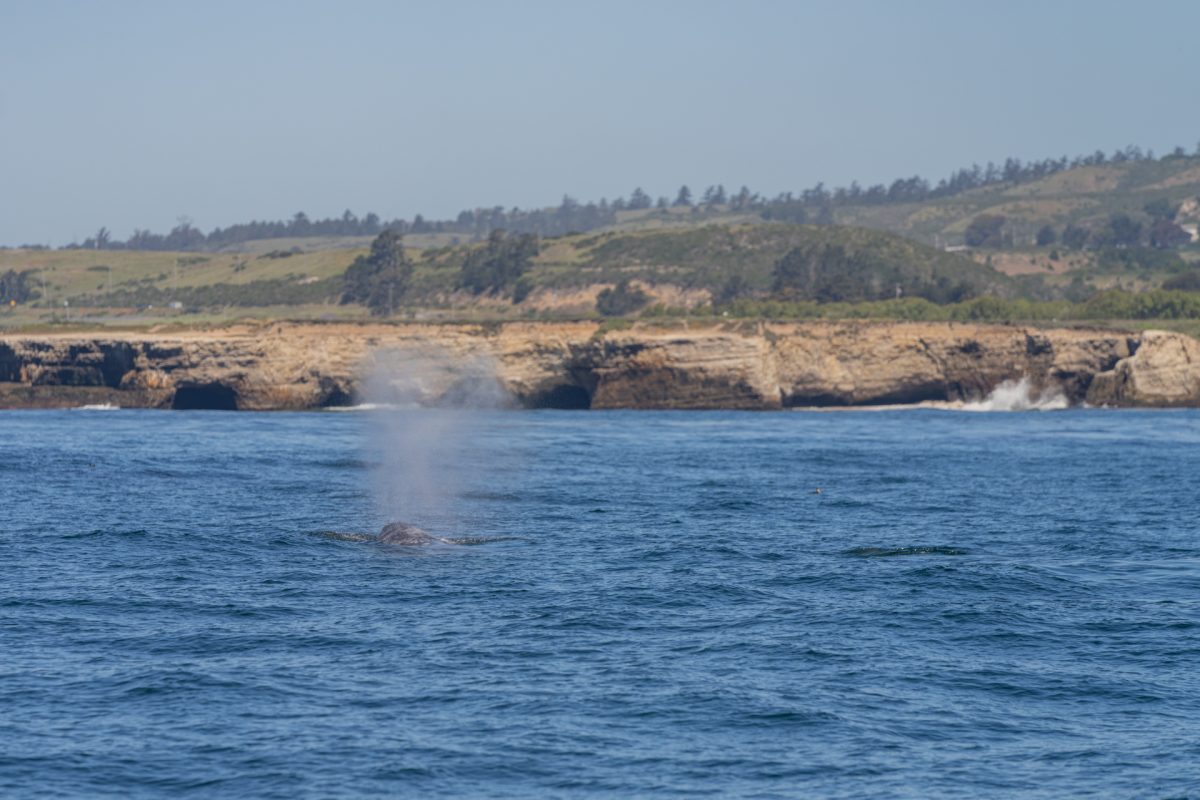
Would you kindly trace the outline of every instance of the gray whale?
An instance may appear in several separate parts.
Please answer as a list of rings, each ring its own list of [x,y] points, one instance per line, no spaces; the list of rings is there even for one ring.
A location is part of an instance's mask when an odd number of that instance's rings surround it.
[[[484,544],[493,542],[518,540],[522,537],[501,536],[489,537],[438,537],[416,526],[402,522],[393,522],[385,524],[378,535],[332,531],[319,531],[319,535],[338,540],[354,542],[365,542],[372,541],[391,545],[406,546],[451,545],[463,546]]]
[[[858,547],[845,551],[845,555],[860,557],[887,557],[933,555],[946,556],[958,556],[970,554],[968,550],[962,548],[947,546],[908,546],[906,547]]]
[[[429,545],[437,543],[454,543],[449,540],[434,536],[426,531],[416,526],[401,522],[391,522],[383,526],[377,538],[379,542],[390,544],[412,546]]]
[[[383,526],[376,540],[386,544],[406,546],[420,546],[436,544],[459,545],[477,545],[492,542],[513,540],[520,537],[499,536],[495,537],[460,537],[448,538],[435,536],[416,526],[402,522],[392,522]]]

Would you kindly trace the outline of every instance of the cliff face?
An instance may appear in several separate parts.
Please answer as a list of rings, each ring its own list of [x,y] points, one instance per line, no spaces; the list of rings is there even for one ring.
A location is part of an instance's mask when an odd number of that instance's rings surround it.
[[[518,403],[531,407],[775,409],[798,406],[860,405],[980,399],[1002,381],[1026,377],[1035,390],[1057,389],[1076,403],[1127,406],[1200,406],[1200,342],[1179,334],[922,323],[817,323],[632,329],[601,334],[594,323],[515,323],[502,326],[348,325],[282,324],[185,333],[14,336],[0,337],[0,407],[51,407],[106,402],[132,407],[303,409],[352,404],[365,398],[387,400],[396,373],[420,362],[421,375],[406,375],[408,392],[429,403],[463,390],[464,382],[489,373]]]

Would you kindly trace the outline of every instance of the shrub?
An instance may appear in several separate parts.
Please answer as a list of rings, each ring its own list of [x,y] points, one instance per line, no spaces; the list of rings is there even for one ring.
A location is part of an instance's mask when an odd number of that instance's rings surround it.
[[[527,276],[522,276],[516,282],[513,289],[512,302],[517,305],[522,302],[531,294],[535,287],[534,282]]]
[[[1200,292],[1200,270],[1193,270],[1171,278],[1163,283],[1162,288],[1166,290],[1173,290],[1195,292]]]
[[[648,295],[638,287],[632,287],[628,279],[622,279],[613,287],[602,290],[597,297],[596,308],[601,315],[608,317],[614,317],[627,315],[643,307],[650,299]]]
[[[964,233],[964,242],[971,247],[998,247],[1003,245],[1003,239],[1002,234],[1006,219],[1003,215],[993,214],[980,214],[969,223]]]

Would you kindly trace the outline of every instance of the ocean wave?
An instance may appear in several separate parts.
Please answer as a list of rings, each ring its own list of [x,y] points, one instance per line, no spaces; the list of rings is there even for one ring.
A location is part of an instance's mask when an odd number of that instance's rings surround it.
[[[99,404],[87,404],[73,408],[72,410],[89,411],[111,411],[120,410],[120,406],[112,403],[101,403]]]
[[[918,410],[940,410],[978,412],[1044,411],[1071,409],[1071,403],[1058,387],[1047,387],[1036,393],[1028,377],[1015,380],[1008,380],[999,384],[981,400],[961,401],[930,400],[913,403],[901,403],[866,405],[826,406],[798,406],[791,410],[798,411],[842,412],[862,412],[869,411],[880,412]]]
[[[423,407],[417,404],[368,403],[362,403],[357,405],[347,406],[333,406],[327,407],[323,410],[335,412],[389,411],[406,410],[415,410]]]
[[[1070,407],[1070,402],[1058,387],[1047,387],[1036,393],[1027,376],[1017,380],[1007,380],[998,385],[982,400],[963,403],[957,406],[957,410],[979,412],[1045,411],[1066,409]]]

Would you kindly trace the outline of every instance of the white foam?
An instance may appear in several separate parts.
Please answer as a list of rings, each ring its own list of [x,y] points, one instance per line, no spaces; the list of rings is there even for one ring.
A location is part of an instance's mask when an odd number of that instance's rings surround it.
[[[1007,380],[998,385],[982,400],[963,403],[957,406],[958,410],[978,412],[1049,411],[1069,408],[1069,401],[1059,388],[1053,387],[1047,388],[1035,394],[1028,377],[1023,377],[1018,380]]]
[[[120,406],[109,403],[103,403],[101,404],[90,404],[76,407],[72,410],[95,411],[111,411],[120,410]]]
[[[337,412],[355,412],[378,411],[412,410],[422,408],[417,404],[365,403],[349,406],[333,406],[327,407],[323,410]]]
[[[928,409],[975,412],[1010,412],[1064,410],[1072,406],[1059,387],[1049,387],[1036,394],[1027,376],[1016,380],[1008,380],[998,384],[983,400],[971,401],[952,401],[932,400],[906,404],[793,407],[794,411],[845,412],[879,412]]]

